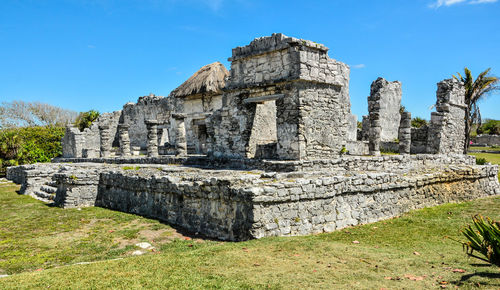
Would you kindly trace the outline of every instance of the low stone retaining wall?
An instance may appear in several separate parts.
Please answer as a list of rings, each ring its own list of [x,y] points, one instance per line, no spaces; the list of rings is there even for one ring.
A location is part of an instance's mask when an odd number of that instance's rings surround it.
[[[500,193],[497,177],[498,166],[453,166],[408,172],[404,174],[388,173],[355,173],[342,175],[306,173],[273,174],[256,172],[238,173],[222,171],[160,174],[153,172],[138,174],[122,172],[102,172],[96,204],[103,207],[159,219],[211,237],[226,240],[242,240],[272,236],[302,235],[331,231],[353,225],[368,223],[393,217],[413,209],[450,202],[463,201]]]
[[[482,144],[490,146],[500,146],[500,135],[489,135],[485,134],[483,135],[479,135],[473,138],[473,142],[478,144]]]
[[[368,156],[352,156],[346,155],[330,159],[291,161],[265,160],[243,159],[217,159],[204,156],[179,157],[169,156],[152,157],[104,158],[59,158],[54,161],[58,163],[66,162],[79,163],[95,163],[118,164],[159,165],[167,165],[171,164],[197,167],[211,169],[261,170],[269,172],[315,171],[322,170],[382,170],[389,171],[420,166],[448,164],[465,165],[475,165],[475,157],[461,154],[449,155],[420,154],[418,155],[404,155]]]

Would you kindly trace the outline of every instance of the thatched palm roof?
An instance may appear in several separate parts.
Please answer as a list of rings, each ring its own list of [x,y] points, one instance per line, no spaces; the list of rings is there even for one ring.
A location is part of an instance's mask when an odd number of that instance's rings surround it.
[[[216,62],[211,64],[204,66],[194,74],[186,81],[172,92],[170,96],[177,97],[184,97],[204,93],[221,93],[222,88],[225,86],[225,79],[229,74],[228,70],[224,66],[221,62]]]

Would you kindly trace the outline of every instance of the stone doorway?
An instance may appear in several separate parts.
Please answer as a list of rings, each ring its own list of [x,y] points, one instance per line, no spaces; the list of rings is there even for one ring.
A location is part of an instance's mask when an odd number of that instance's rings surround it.
[[[247,154],[247,158],[268,159],[276,158],[277,146],[277,133],[276,110],[276,104],[275,99],[260,103],[255,103],[256,108],[252,125],[251,133],[248,145]]]

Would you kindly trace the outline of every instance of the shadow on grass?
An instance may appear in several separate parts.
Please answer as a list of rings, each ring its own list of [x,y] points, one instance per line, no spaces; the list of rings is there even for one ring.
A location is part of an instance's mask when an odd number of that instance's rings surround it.
[[[460,280],[452,283],[458,285],[456,286],[460,286],[462,285],[470,279],[474,277],[479,277],[492,279],[488,281],[492,283],[485,282],[487,283],[483,282],[480,284],[483,286],[487,285],[492,286],[500,286],[500,273],[482,272],[475,272],[477,273],[467,274],[462,276]],[[486,265],[482,264],[479,266],[488,266],[490,265]]]

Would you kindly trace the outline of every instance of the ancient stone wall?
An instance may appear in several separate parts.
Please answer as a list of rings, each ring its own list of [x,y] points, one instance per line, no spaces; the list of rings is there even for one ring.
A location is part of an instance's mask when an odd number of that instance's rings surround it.
[[[427,125],[426,125],[419,128],[412,127],[411,130],[411,154],[423,154],[427,153],[428,130],[429,129]]]
[[[151,177],[152,172],[137,175],[124,172],[102,173],[96,205],[159,219],[208,236],[225,240],[242,240],[272,236],[302,235],[331,231],[349,226],[378,221],[399,215],[410,210],[450,202],[463,201],[500,193],[497,177],[498,166],[490,166],[470,166],[412,171],[402,174],[378,172],[357,173],[353,172],[347,175],[314,173],[301,175],[294,173],[280,175],[213,171],[208,175],[202,172],[173,172],[158,173]]]
[[[112,113],[102,113],[97,120],[93,122],[90,128],[87,128],[81,133],[78,128],[69,126],[67,127],[64,135],[61,141],[63,152],[63,157],[68,158],[79,158],[83,157],[88,158],[93,158],[101,156],[99,154],[101,147],[99,126],[106,125],[104,126],[109,126],[111,137],[112,146],[117,147],[119,146],[118,137],[118,132],[117,127],[120,119],[121,111],[117,111]]]
[[[478,135],[477,137],[473,138],[473,142],[478,144],[492,146],[500,146],[500,135],[491,135],[486,134],[482,135]]]
[[[145,120],[156,120],[161,124],[169,124],[168,129],[174,128],[172,123],[171,125],[170,114],[176,110],[178,105],[175,98],[168,98],[152,95],[140,97],[136,103],[128,103],[123,106],[121,122],[129,125],[129,135],[131,146],[140,148],[145,151],[147,145],[147,130]]]
[[[447,79],[437,84],[438,86],[437,93],[436,112],[431,112],[431,121],[429,127],[427,149],[428,153],[437,153],[441,154],[454,153],[462,153],[464,148],[465,136],[465,124],[464,120],[465,114],[465,90],[463,84],[457,80],[453,79]]]

